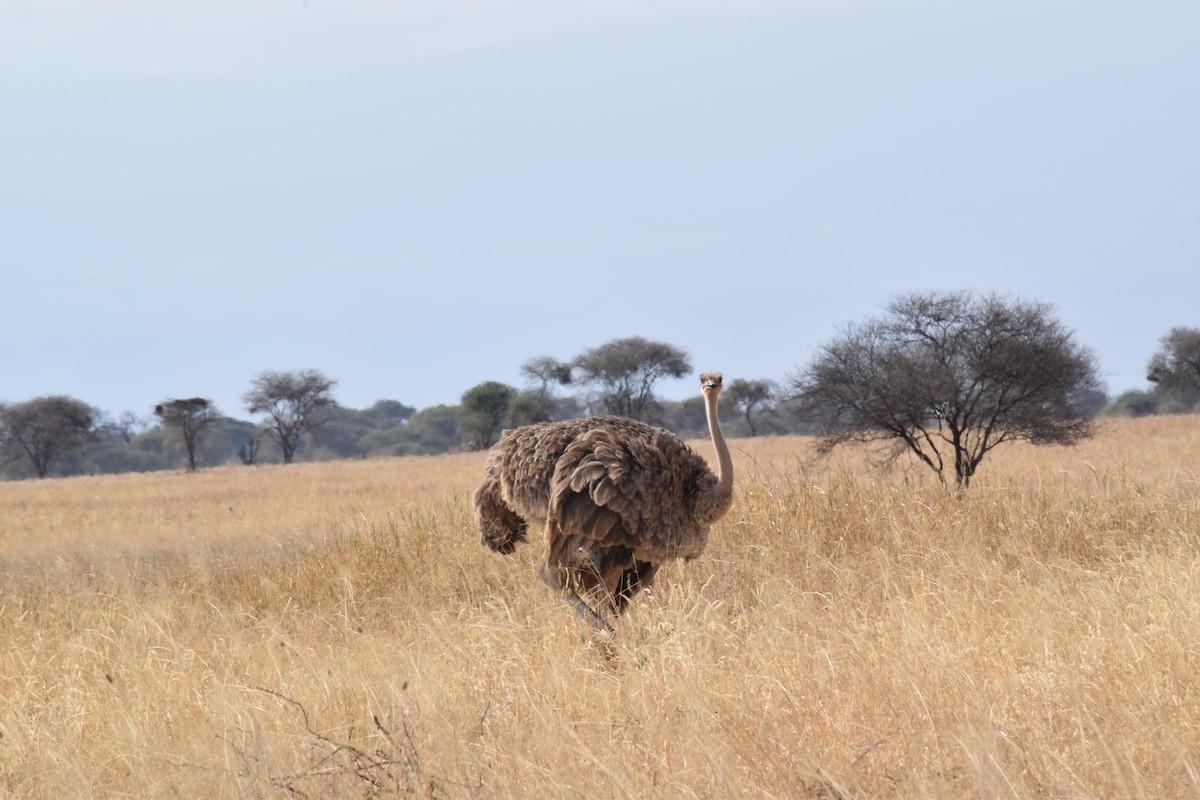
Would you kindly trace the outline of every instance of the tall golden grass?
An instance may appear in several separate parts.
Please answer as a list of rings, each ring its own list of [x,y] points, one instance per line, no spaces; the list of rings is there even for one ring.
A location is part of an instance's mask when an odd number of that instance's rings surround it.
[[[470,521],[469,496],[482,474],[481,454],[0,484],[0,797],[786,797],[1167,798],[1200,796],[1200,419],[1175,417],[1106,423],[1097,437],[1075,448],[1001,447],[985,462],[969,493],[957,500],[919,466],[874,467],[866,454],[848,451],[832,462],[813,462],[809,442],[796,438],[736,441],[736,501],[699,561],[670,567],[620,624],[612,649],[596,647],[570,609],[533,578],[536,544],[507,559],[483,550]]]

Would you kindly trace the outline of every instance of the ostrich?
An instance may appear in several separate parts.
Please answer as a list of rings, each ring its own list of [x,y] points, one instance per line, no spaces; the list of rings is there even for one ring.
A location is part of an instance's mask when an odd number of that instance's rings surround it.
[[[718,474],[714,475],[705,460],[670,431],[617,415],[532,424],[505,432],[489,454],[486,479],[474,494],[474,512],[483,544],[501,554],[511,554],[530,527],[544,529],[545,556],[537,577],[562,595],[596,631],[612,633],[607,617],[621,614],[637,591],[650,586],[663,563],[676,558],[690,560],[702,554],[710,526],[724,515],[731,504],[733,475],[731,458],[718,421],[717,404],[723,382],[720,372],[700,375],[709,428],[718,462]]]

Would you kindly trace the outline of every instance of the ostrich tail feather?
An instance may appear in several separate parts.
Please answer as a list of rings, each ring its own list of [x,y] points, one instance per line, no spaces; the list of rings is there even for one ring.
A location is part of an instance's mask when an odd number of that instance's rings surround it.
[[[475,519],[480,531],[482,544],[495,552],[506,555],[514,552],[518,544],[527,539],[527,522],[515,513],[503,500],[498,482],[490,477],[476,491],[473,498],[474,512]]]

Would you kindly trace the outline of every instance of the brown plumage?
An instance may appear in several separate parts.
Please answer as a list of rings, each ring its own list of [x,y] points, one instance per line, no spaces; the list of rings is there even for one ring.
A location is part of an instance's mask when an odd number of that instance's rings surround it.
[[[728,510],[732,496],[732,464],[717,417],[717,401],[722,381],[719,372],[701,375],[710,431],[719,463],[719,475],[713,474],[706,461],[671,432],[626,417],[600,416],[526,426],[505,432],[489,454],[486,479],[474,495],[475,515],[484,545],[500,553],[512,553],[530,527],[544,531],[545,558],[537,574],[552,588],[566,592],[569,603],[596,629],[611,630],[606,616],[623,611],[633,594],[650,585],[662,564],[674,558],[693,559],[703,552],[710,526]]]

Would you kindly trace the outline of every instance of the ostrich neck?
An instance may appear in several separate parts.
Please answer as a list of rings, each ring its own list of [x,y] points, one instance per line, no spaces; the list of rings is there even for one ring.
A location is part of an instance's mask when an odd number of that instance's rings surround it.
[[[716,496],[721,497],[730,495],[732,491],[733,479],[733,468],[731,456],[722,431],[717,412],[718,400],[717,392],[705,396],[707,418],[709,429],[718,463],[718,482],[713,491]]]

